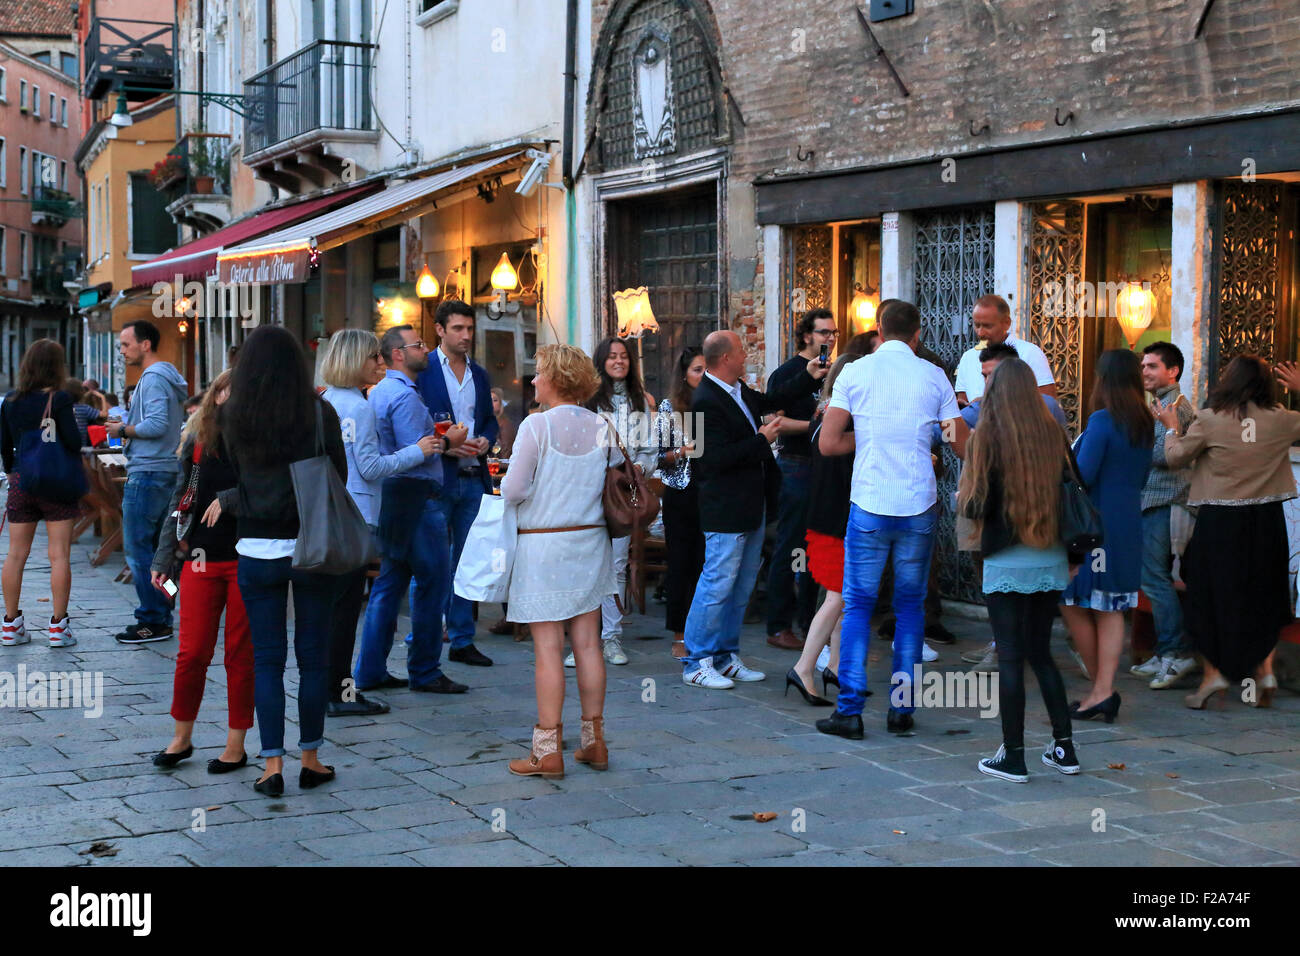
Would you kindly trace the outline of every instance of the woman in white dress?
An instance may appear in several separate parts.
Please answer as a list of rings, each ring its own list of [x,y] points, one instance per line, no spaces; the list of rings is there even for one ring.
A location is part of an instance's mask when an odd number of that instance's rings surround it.
[[[535,655],[538,722],[534,728],[530,756],[509,762],[511,773],[556,778],[564,776],[561,725],[564,695],[563,642],[566,622],[574,652],[582,713],[581,746],[574,759],[601,771],[608,767],[608,754],[602,733],[605,674],[600,638],[602,601],[616,589],[610,543],[601,501],[607,466],[623,461],[604,418],[580,406],[595,393],[598,383],[594,367],[583,351],[571,345],[548,345],[537,349],[534,385],[537,399],[549,410],[526,417],[516,436],[511,465],[501,485],[502,497],[517,505],[518,544],[508,597],[508,620],[531,624]]]

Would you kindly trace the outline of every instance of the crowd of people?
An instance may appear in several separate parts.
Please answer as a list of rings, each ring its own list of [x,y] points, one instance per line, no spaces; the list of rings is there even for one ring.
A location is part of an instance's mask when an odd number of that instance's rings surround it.
[[[915,676],[954,637],[941,623],[934,557],[945,444],[963,463],[952,508],[960,520],[962,550],[974,551],[993,639],[971,662],[997,673],[1002,745],[977,768],[1009,781],[1026,782],[1024,663],[1034,671],[1052,726],[1042,763],[1067,775],[1080,772],[1072,724],[1120,718],[1116,683],[1129,615],[1146,593],[1156,633],[1155,652],[1130,670],[1156,691],[1201,680],[1184,700],[1193,709],[1253,678],[1255,706],[1269,706],[1277,687],[1272,652],[1292,607],[1283,501],[1297,496],[1287,449],[1300,437],[1300,415],[1281,404],[1277,383],[1300,392],[1300,368],[1240,355],[1225,366],[1199,412],[1179,390],[1185,356],[1168,341],[1099,355],[1085,427],[1072,443],[1048,358],[1033,343],[1014,337],[1008,303],[991,294],[976,301],[971,319],[978,341],[952,370],[921,344],[921,314],[911,302],[880,303],[877,328],[837,347],[834,314],[813,309],[798,320],[796,352],[759,391],[745,384],[747,353],[738,334],[722,329],[680,352],[662,402],[644,388],[638,357],[617,337],[600,341],[591,358],[571,344],[536,349],[535,406],[517,423],[473,352],[475,310],[462,301],[437,307],[433,350],[411,326],[335,332],[312,365],[293,335],[280,326],[257,327],[202,395],[190,397],[184,377],[158,354],[159,330],[142,319],[120,331],[120,355],[140,375],[124,408],[92,382],[68,380],[62,346],[45,339],[31,345],[0,411],[0,444],[8,486],[2,646],[31,640],[21,607],[22,578],[39,520],[47,524],[51,578],[50,647],[72,647],[70,543],[85,486],[80,453],[98,437],[124,444],[123,546],[136,593],[135,621],[115,637],[123,645],[170,640],[179,606],[172,738],[152,761],[165,769],[189,758],[209,665],[221,639],[227,680],[228,738],[207,771],[222,775],[248,765],[245,737],[256,719],[264,768],[253,786],[270,797],[283,794],[289,601],[298,674],[299,788],[313,789],[336,775],[319,757],[327,718],[388,713],[376,691],[465,694],[443,665],[494,666],[476,645],[477,607],[452,589],[455,573],[500,459],[508,461],[499,492],[515,517],[514,566],[496,634],[524,628],[534,644],[537,715],[528,756],[508,763],[512,774],[562,777],[565,667],[575,667],[581,711],[577,761],[602,771],[610,761],[603,725],[607,667],[628,664],[622,639],[631,545],[607,524],[610,469],[631,467],[661,493],[666,628],[686,686],[718,691],[767,677],[741,657],[741,630],[766,560],[766,643],[797,655],[784,680],[808,706],[830,709],[817,731],[861,740],[872,632],[893,640],[885,730],[906,735],[916,728]],[[299,564],[299,539],[330,518],[299,465],[312,459],[337,476],[371,545],[343,574]],[[1072,703],[1050,649],[1058,614],[1089,685]],[[1099,545],[1080,551],[1069,489],[1081,488]],[[405,677],[388,671],[403,597],[410,601]]]

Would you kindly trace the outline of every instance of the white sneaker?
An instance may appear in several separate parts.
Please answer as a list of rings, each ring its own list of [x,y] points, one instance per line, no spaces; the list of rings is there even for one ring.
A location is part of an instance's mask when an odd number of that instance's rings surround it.
[[[699,666],[696,670],[683,673],[683,682],[688,685],[701,687],[709,689],[730,689],[734,687],[733,681],[715,671],[711,658],[704,658],[699,661]]]
[[[1163,665],[1161,669],[1149,683],[1150,689],[1165,689],[1173,687],[1190,676],[1200,672],[1202,668],[1195,657],[1180,658],[1171,656],[1163,659]]]
[[[1164,660],[1159,654],[1153,654],[1144,662],[1130,668],[1130,673],[1138,677],[1148,680],[1148,681],[1157,676],[1163,667]]]
[[[0,631],[0,645],[7,646],[13,646],[28,643],[30,639],[26,632],[24,617],[20,611],[13,621],[4,621]]]
[[[69,619],[66,615],[61,621],[56,622],[52,620],[49,626],[49,647],[70,647],[78,643],[71,632]]]
[[[924,662],[933,662],[938,660],[939,654],[927,644],[923,642],[922,655]],[[894,648],[894,644],[891,641],[891,652]]]
[[[738,655],[732,654],[729,661],[716,671],[723,677],[737,682],[757,682],[765,679],[765,673],[746,666]]]
[[[820,672],[829,666],[830,656],[829,644],[822,648],[816,661],[815,670]]]
[[[616,636],[602,641],[602,649],[605,661],[612,665],[624,665],[628,663],[628,658],[621,644],[620,640]]]

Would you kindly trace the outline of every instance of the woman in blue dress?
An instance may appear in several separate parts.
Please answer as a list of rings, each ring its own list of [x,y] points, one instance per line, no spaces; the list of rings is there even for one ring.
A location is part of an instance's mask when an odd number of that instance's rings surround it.
[[[1141,580],[1141,493],[1150,466],[1155,422],[1146,402],[1137,354],[1123,349],[1104,352],[1098,360],[1089,419],[1074,447],[1080,475],[1092,501],[1102,515],[1103,545],[1085,557],[1082,567],[1063,593],[1062,615],[1094,684],[1084,698],[1072,705],[1072,717],[1085,720],[1101,717],[1111,723],[1119,712],[1120,696],[1112,687],[1124,641],[1125,612],[1136,607]]]

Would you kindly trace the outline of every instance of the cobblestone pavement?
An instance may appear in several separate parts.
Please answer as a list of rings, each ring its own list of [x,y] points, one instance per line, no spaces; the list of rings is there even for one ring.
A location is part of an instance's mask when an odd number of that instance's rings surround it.
[[[1043,767],[1029,749],[1030,785],[1005,783],[979,774],[975,761],[997,748],[999,724],[971,709],[921,710],[914,737],[896,738],[884,730],[888,643],[873,641],[866,739],[858,743],[816,733],[811,722],[826,714],[780,692],[794,654],[768,648],[758,625],[747,627],[741,650],[769,679],[725,692],[684,687],[661,626],[660,607],[627,623],[628,666],[610,668],[606,721],[612,766],[601,774],[573,762],[579,715],[572,683],[566,713],[566,778],[553,782],[509,776],[506,760],[525,753],[534,714],[530,644],[480,633],[478,645],[497,661],[495,668],[446,667],[471,692],[451,699],[391,691],[392,714],[374,719],[329,720],[322,758],[337,767],[338,781],[308,793],[296,789],[297,754],[289,754],[285,797],[272,801],[252,792],[258,764],[224,777],[207,776],[204,764],[224,743],[224,671],[216,654],[191,759],[170,773],[154,769],[149,758],[168,742],[175,640],[138,647],[119,646],[111,636],[132,619],[133,589],[113,582],[121,555],[98,570],[88,567],[89,538],[74,546],[73,621],[80,644],[68,651],[50,649],[39,634],[29,645],[0,649],[0,680],[16,678],[18,669],[103,672],[103,715],[88,718],[78,709],[24,709],[7,702],[0,714],[0,865],[614,865],[733,864],[756,865],[1296,865],[1300,855],[1300,698],[1284,689],[1273,711],[1254,710],[1237,701],[1202,713],[1183,709],[1180,692],[1151,692],[1125,673],[1117,681],[1125,702],[1116,724],[1082,724],[1075,731],[1084,773],[1070,779]],[[43,535],[32,552],[23,604],[30,622],[49,612]],[[960,643],[940,650],[939,668],[960,668],[959,653],[987,642],[987,624],[950,617]],[[1026,740],[1034,748],[1050,734],[1031,675]],[[1076,696],[1084,683],[1057,641],[1068,686]],[[391,670],[405,673],[399,640]],[[292,701],[286,740],[297,740]],[[292,697],[297,677],[291,665],[286,681]]]

